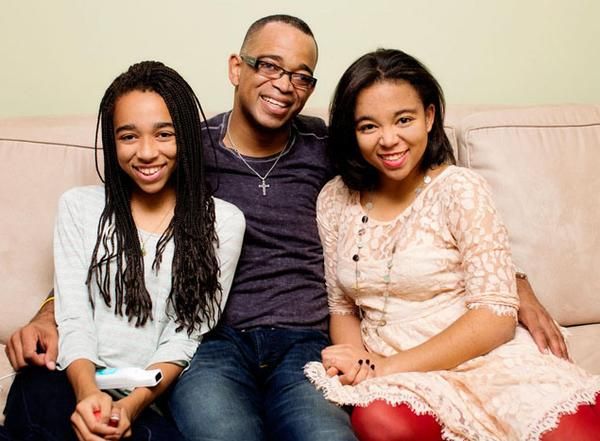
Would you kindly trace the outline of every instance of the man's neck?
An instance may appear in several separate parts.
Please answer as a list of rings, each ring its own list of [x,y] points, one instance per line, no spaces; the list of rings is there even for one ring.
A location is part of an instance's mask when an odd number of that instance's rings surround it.
[[[262,129],[251,124],[236,111],[232,111],[229,116],[227,129],[223,141],[225,145],[236,150],[245,156],[258,157],[266,157],[271,156],[279,152],[285,148],[290,138],[291,130],[291,123],[284,126],[279,129]]]

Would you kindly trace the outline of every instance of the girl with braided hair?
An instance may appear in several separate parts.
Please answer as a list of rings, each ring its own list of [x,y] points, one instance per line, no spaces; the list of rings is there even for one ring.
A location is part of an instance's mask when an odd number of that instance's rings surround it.
[[[100,105],[96,135],[101,127],[104,173],[104,186],[79,187],[65,192],[60,201],[55,230],[55,310],[59,333],[58,372],[39,370],[20,375],[20,381],[36,385],[25,390],[43,395],[44,411],[53,410],[32,424],[30,414],[17,436],[26,438],[36,431],[34,439],[117,439],[130,436],[137,440],[182,438],[172,422],[164,417],[155,401],[188,365],[202,336],[215,325],[225,304],[241,248],[245,225],[243,214],[233,205],[212,197],[205,180],[201,136],[200,103],[190,87],[178,73],[159,62],[146,61],[134,65],[114,80],[105,93]],[[139,387],[129,391],[100,391],[94,379],[98,367],[133,367],[162,370],[162,381],[154,387]],[[7,417],[7,426],[13,431],[18,424]]]

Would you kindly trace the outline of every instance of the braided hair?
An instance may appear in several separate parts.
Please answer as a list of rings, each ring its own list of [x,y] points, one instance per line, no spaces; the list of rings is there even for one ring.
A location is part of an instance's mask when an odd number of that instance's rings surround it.
[[[163,98],[172,119],[177,142],[177,165],[171,178],[176,192],[176,203],[172,220],[158,241],[152,269],[158,271],[164,249],[170,240],[174,240],[174,255],[172,263],[171,288],[167,301],[168,309],[174,311],[178,332],[186,328],[188,336],[204,322],[213,325],[219,315],[222,292],[218,279],[219,269],[215,249],[218,243],[215,227],[215,212],[213,199],[205,178],[200,113],[205,123],[206,118],[198,100],[190,86],[176,71],[157,61],[144,61],[133,65],[110,84],[100,104],[96,129],[96,169],[105,186],[105,206],[99,221],[96,241],[86,281],[90,302],[94,308],[91,286],[96,285],[105,303],[109,308],[114,299],[114,311],[116,315],[126,316],[136,327],[145,325],[152,316],[152,300],[144,282],[144,269],[142,249],[130,207],[130,198],[135,185],[118,164],[113,123],[115,104],[118,98],[132,91],[155,92]],[[103,180],[98,167],[98,135],[101,127],[104,173]],[[115,268],[114,280],[111,280],[111,267]]]

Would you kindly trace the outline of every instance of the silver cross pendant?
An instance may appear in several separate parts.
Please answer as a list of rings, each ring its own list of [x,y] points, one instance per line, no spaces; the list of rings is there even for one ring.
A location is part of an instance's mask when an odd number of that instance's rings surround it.
[[[266,189],[270,187],[270,185],[265,182],[265,179],[262,179],[262,183],[257,186],[262,189],[262,195],[265,196],[266,196]]]

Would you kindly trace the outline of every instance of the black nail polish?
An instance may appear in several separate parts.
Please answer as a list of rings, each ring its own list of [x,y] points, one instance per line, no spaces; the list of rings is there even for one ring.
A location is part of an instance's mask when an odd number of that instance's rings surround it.
[[[363,360],[361,359],[359,359],[358,362],[359,365],[362,365],[363,364]]]
[[[370,368],[373,370],[375,370],[375,365],[373,364],[371,364]]]
[[[370,364],[370,360],[368,359],[366,359],[366,364]]]

